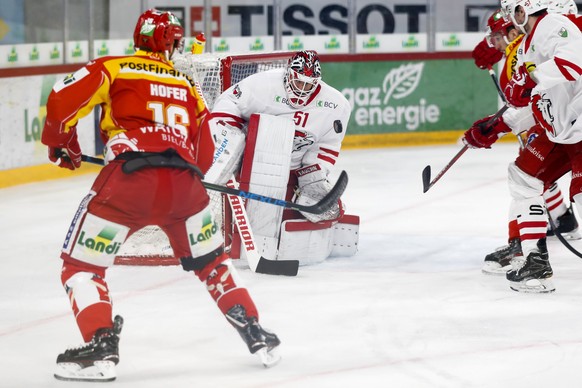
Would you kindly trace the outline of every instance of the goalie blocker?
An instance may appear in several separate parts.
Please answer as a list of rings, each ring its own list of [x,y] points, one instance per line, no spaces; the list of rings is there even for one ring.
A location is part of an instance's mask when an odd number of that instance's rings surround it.
[[[248,201],[245,205],[249,223],[254,235],[254,244],[259,254],[272,260],[299,260],[300,265],[316,264],[331,256],[353,256],[357,250],[359,230],[359,217],[345,214],[339,205],[335,219],[311,222],[298,212],[275,207],[255,201]],[[293,140],[295,133],[295,126],[290,120],[280,117],[263,114],[253,114],[248,122],[247,137],[240,172],[240,188],[263,195],[291,200],[298,182],[296,173],[291,167]],[[249,243],[241,239],[234,222],[224,224],[225,236],[232,236],[230,257],[246,259],[244,245]],[[309,180],[311,184],[316,181],[316,185],[325,185],[322,180],[328,184],[324,176]],[[317,173],[317,168],[308,169]],[[227,215],[226,220],[233,219]],[[225,211],[231,211],[226,206]]]

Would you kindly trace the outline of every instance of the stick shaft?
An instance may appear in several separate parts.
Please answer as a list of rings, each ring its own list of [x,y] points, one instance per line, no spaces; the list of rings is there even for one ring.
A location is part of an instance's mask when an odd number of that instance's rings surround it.
[[[468,145],[464,145],[458,152],[449,162],[437,175],[430,183],[426,183],[430,180],[430,166],[428,166],[424,169],[428,173],[426,177],[423,170],[423,183],[424,187],[423,190],[425,193],[445,174],[468,149]],[[506,103],[496,114],[491,117],[487,123],[489,125],[504,113],[509,107]]]
[[[342,171],[336,183],[330,192],[322,199],[314,205],[307,206],[284,200],[261,195],[247,191],[228,187],[206,182],[202,182],[206,189],[207,189],[241,197],[291,209],[316,214],[320,214],[330,209],[339,199],[343,193],[347,185],[348,179],[346,171]],[[104,160],[100,158],[90,156],[82,154],[82,161],[99,165],[104,165]]]

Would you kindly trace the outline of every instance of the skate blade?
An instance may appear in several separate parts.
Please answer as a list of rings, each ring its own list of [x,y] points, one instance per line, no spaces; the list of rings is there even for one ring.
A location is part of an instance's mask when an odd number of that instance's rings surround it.
[[[555,287],[550,279],[530,279],[525,281],[519,282],[510,282],[510,288],[515,291],[519,292],[528,293],[550,293],[555,291]]]
[[[57,369],[54,374],[54,377],[59,380],[68,381],[106,382],[113,381],[116,379],[115,363],[111,361],[97,361],[91,366],[83,368],[82,366],[76,363],[57,363]]]
[[[270,368],[276,365],[281,361],[281,357],[278,353],[276,348],[268,351],[266,346],[255,353],[259,358],[261,362],[265,368]]]

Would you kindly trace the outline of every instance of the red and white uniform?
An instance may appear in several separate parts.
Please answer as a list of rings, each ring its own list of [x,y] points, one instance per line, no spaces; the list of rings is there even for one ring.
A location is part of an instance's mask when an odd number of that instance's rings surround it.
[[[246,289],[236,286],[223,262],[228,258],[223,252],[223,239],[217,228],[206,191],[199,176],[187,168],[151,166],[129,173],[122,171],[125,160],[115,157],[122,154],[140,157],[140,153],[161,153],[169,151],[206,172],[212,162],[214,145],[208,126],[202,123],[208,112],[189,78],[175,70],[161,55],[140,51],[132,56],[99,58],[55,85],[47,101],[47,116],[42,138],[44,144],[57,148],[63,147],[76,138],[76,122],[97,106],[101,106],[100,132],[110,155],[109,162],[100,172],[87,196],[83,199],[67,233],[61,255],[64,261],[61,279],[69,296],[76,319],[85,341],[89,341],[97,329],[111,326],[111,302],[104,272],[112,264],[121,244],[134,232],[148,225],[158,225],[167,235],[176,257],[187,260],[189,264],[182,263],[185,270],[195,270],[224,314],[236,304],[244,306],[248,314],[259,317]]]
[[[548,129],[548,137],[554,142],[564,144],[573,144],[582,141],[582,120],[578,120],[579,115],[582,111],[582,84],[580,80],[582,73],[582,33],[576,25],[569,18],[562,15],[548,14],[538,19],[532,30],[524,41],[524,62],[532,62],[537,66],[533,74],[537,83],[532,94],[539,94],[552,105],[549,112],[551,116],[551,125]]]
[[[582,110],[582,97],[579,78],[582,73],[582,51],[582,34],[577,26],[566,16],[555,14],[545,14],[537,19],[532,29],[526,36],[521,45],[521,63],[532,63],[536,65],[536,70],[532,74],[537,83],[532,92],[532,101],[529,106],[521,109],[510,109],[503,115],[510,127],[516,118],[520,118],[521,125],[533,125],[534,121],[531,111],[540,110],[539,97],[546,106],[541,109],[546,112],[547,123],[538,121],[546,130],[528,144],[517,159],[509,166],[510,189],[514,202],[516,213],[521,215],[519,222],[519,228],[524,256],[536,248],[537,241],[546,235],[547,216],[542,212],[533,210],[545,208],[541,195],[545,184],[555,181],[571,169],[573,174],[569,197],[574,201],[582,186],[582,160],[579,155],[582,150],[579,143],[582,139],[582,122],[578,123],[578,115]]]
[[[348,101],[341,93],[321,80],[305,106],[298,109],[287,104],[287,95],[284,85],[285,69],[274,69],[249,76],[237,84],[232,86],[217,99],[212,110],[212,119],[217,120],[225,120],[234,125],[236,123],[241,127],[247,122],[251,114],[262,113],[288,118],[294,122],[296,127],[294,145],[291,162],[291,169],[295,170],[301,167],[318,164],[328,173],[333,167],[338,157],[351,111],[351,107]],[[343,129],[339,130],[334,129],[334,123],[337,119],[341,122]]]

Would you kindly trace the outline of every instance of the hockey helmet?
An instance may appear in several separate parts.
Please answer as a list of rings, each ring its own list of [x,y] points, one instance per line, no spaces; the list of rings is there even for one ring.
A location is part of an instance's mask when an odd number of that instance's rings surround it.
[[[572,0],[549,0],[548,11],[549,13],[568,14],[578,14],[578,9],[576,3]]]
[[[321,79],[321,68],[318,56],[315,51],[307,50],[297,52],[289,59],[284,79],[285,91],[286,89],[289,104],[296,108],[306,105],[310,96],[316,89],[318,84]]]
[[[508,34],[509,28],[513,26],[512,22],[506,18],[503,12],[499,8],[488,18],[487,23],[487,41],[492,48],[494,44],[491,38],[495,35],[501,35],[507,44],[509,44]]]
[[[549,0],[501,0],[501,8],[504,13],[506,17],[510,19],[516,28],[518,28],[521,32],[526,33],[525,26],[527,23],[530,15],[543,10],[547,10],[549,6]],[[515,18],[516,14],[517,7],[522,7],[523,11],[525,15],[522,23],[518,23]]]
[[[142,49],[147,51],[164,53],[168,59],[174,49],[182,50],[184,41],[184,31],[178,18],[170,12],[161,11],[154,9],[149,9],[140,16],[137,22],[134,32],[134,45],[136,49]]]

